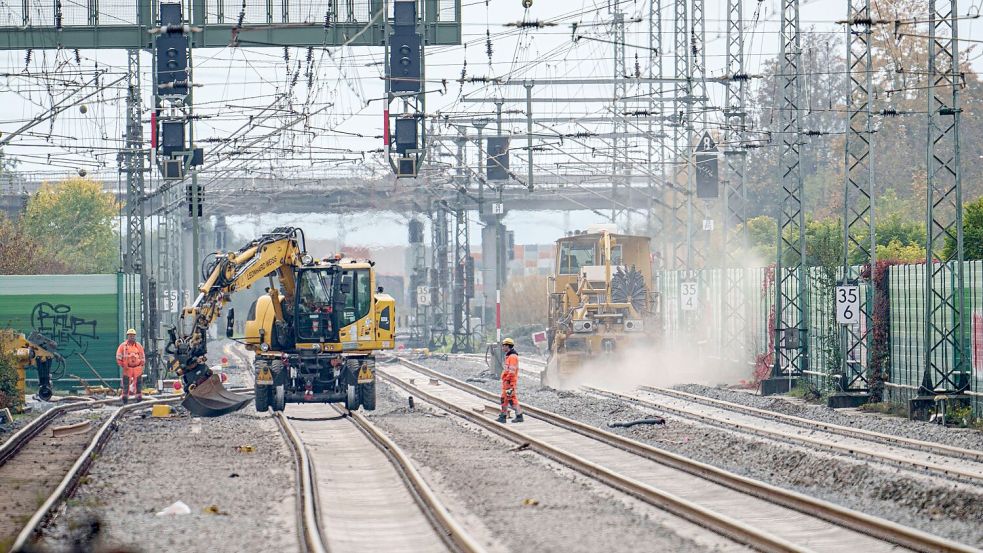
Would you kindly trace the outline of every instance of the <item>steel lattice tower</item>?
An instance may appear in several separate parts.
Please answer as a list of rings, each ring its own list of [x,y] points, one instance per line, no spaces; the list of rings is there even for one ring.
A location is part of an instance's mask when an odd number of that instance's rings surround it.
[[[625,110],[626,85],[625,44],[625,21],[624,14],[617,6],[613,15],[614,43],[614,56],[613,79],[614,83],[612,105],[614,129],[612,143],[612,221],[616,221],[619,210],[617,199],[618,186],[624,184],[624,175],[628,157],[627,148],[627,140],[620,137],[628,132]],[[625,210],[626,218],[631,219],[630,211]]]
[[[148,343],[149,334],[147,280],[144,270],[146,266],[144,245],[145,231],[143,135],[141,117],[140,67],[139,50],[127,50],[128,69],[127,80],[125,147],[121,160],[121,170],[126,174],[126,240],[123,262],[124,272],[136,281],[138,289],[131,291],[137,304],[132,312],[128,313],[127,325],[139,325],[141,338],[144,343]]]
[[[723,300],[723,333],[722,353],[736,359],[747,349],[746,338],[747,334],[748,302],[744,288],[744,270],[740,267],[748,249],[748,235],[745,223],[747,202],[744,177],[745,173],[746,151],[743,147],[746,135],[746,99],[748,78],[744,64],[743,8],[741,0],[728,0],[727,7],[728,11],[726,36],[727,50],[727,82],[723,115],[725,120],[723,152],[727,166],[727,176],[723,199],[724,229],[724,267],[725,289]]]
[[[874,236],[872,135],[872,60],[870,46],[872,24],[869,0],[848,0],[846,48],[846,65],[848,69],[848,88],[846,99],[849,121],[844,147],[845,161],[842,274],[845,283],[859,282],[860,272],[851,262],[851,255],[859,257],[859,266],[870,264],[872,274],[876,261],[876,244]],[[869,388],[867,371],[870,366],[870,349],[868,341],[872,324],[871,303],[861,301],[861,315],[864,324],[842,325],[841,344],[841,371],[847,378],[842,384],[843,391],[866,392]],[[870,284],[872,292],[876,282],[872,278]]]
[[[776,277],[776,328],[774,377],[784,374],[798,374],[808,369],[808,333],[806,280],[805,220],[802,202],[804,196],[801,170],[802,123],[799,107],[802,96],[801,69],[801,44],[798,0],[782,0],[782,12],[779,83],[782,89],[780,113],[780,134],[781,140],[780,179],[783,189],[783,198],[778,224],[778,239]]]
[[[680,240],[677,233],[674,240],[672,269],[690,269],[691,245],[688,240],[690,233],[688,216],[683,213],[691,202],[687,182],[687,160],[689,155],[687,137],[684,126],[689,126],[689,103],[691,99],[692,84],[690,78],[687,18],[688,7],[687,0],[674,0],[674,75],[676,79],[685,79],[685,83],[677,83],[674,92],[673,109],[672,170],[670,204],[673,215],[672,226],[675,235],[676,229],[686,229],[686,240]]]
[[[662,257],[662,268],[666,268],[669,241],[666,236],[666,224],[669,217],[666,198],[667,180],[666,165],[669,159],[666,144],[666,122],[661,103],[657,125],[653,125],[653,105],[650,101],[646,112],[648,116],[647,131],[647,168],[649,176],[650,196],[648,218],[648,234],[653,240],[653,247],[657,247]],[[650,0],[649,11],[649,78],[664,78],[662,57],[663,51],[661,12],[660,0]],[[664,83],[650,83],[648,87],[649,97],[662,99],[664,95]],[[653,143],[653,133],[658,133],[657,149]],[[653,166],[653,160],[657,160],[658,166]]]
[[[956,0],[929,0],[927,176],[927,257],[925,269],[924,343],[925,361],[920,394],[950,393],[965,390],[969,384],[967,365],[968,356],[965,323],[964,267],[959,130],[958,14]]]
[[[708,118],[708,97],[706,85],[705,29],[704,0],[692,0],[690,18],[690,49],[689,100],[696,108],[697,114],[691,114],[687,122],[686,142],[683,148],[687,161],[687,268],[691,270],[704,268],[708,259],[713,258],[710,249],[711,245],[709,229],[704,228],[704,221],[709,218],[709,202],[701,202],[696,193],[696,175],[695,156],[693,149],[696,139],[694,124],[699,120],[701,132],[706,130]],[[697,240],[701,233],[705,236],[705,240]]]
[[[454,336],[452,348],[452,352],[457,353],[465,352],[470,353],[474,351],[473,338],[471,330],[470,309],[470,299],[467,293],[466,278],[467,261],[470,256],[470,246],[467,210],[459,208],[454,210],[454,232],[455,240],[453,304],[454,310],[453,314]]]

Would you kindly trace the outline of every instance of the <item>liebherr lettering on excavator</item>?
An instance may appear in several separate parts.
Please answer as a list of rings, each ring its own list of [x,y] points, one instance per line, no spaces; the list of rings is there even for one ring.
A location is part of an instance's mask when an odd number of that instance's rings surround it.
[[[184,407],[198,416],[218,416],[243,408],[250,398],[227,391],[205,363],[208,327],[220,316],[223,308],[235,292],[249,287],[268,276],[268,292],[253,303],[246,318],[244,336],[233,338],[234,312],[228,309],[226,335],[243,343],[254,353],[255,403],[257,411],[282,411],[288,402],[342,402],[350,409],[375,409],[375,350],[393,349],[395,340],[395,301],[376,286],[374,262],[336,256],[318,260],[307,253],[302,229],[283,226],[248,243],[238,251],[216,254],[203,273],[208,275],[194,303],[183,310],[178,326],[169,329],[169,342],[166,348],[172,370],[181,376],[185,392]]]

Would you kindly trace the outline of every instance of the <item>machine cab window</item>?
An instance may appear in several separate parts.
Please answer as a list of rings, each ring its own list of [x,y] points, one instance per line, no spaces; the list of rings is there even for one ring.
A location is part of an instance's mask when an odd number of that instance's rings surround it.
[[[372,297],[371,276],[368,269],[358,269],[354,270],[344,270],[342,279],[351,278],[352,286],[351,292],[347,295],[341,321],[341,326],[346,326],[354,323],[368,314],[370,310]]]
[[[328,338],[333,334],[332,316],[332,294],[335,276],[333,272],[324,270],[305,270],[300,272],[298,285],[297,326],[299,339],[315,339]]]
[[[560,266],[559,275],[575,275],[579,274],[581,267],[595,264],[595,247],[593,241],[589,242],[562,242],[560,245]]]

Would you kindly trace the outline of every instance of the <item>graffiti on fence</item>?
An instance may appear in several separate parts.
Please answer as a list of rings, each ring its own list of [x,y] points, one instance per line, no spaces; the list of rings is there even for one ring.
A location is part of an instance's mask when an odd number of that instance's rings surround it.
[[[31,315],[31,326],[36,331],[55,341],[58,345],[59,351],[66,357],[77,353],[84,355],[88,350],[89,341],[98,339],[96,332],[97,320],[89,320],[73,315],[71,306],[64,304],[54,304],[47,302],[40,302],[33,307]]]

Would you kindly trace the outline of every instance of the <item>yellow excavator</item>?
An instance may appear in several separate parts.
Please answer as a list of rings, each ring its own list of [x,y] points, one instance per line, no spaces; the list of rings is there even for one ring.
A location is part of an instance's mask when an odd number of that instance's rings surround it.
[[[16,388],[19,396],[19,404],[22,408],[26,399],[26,373],[28,367],[33,367],[38,377],[38,398],[44,401],[50,400],[52,393],[52,369],[54,365],[64,367],[64,359],[57,349],[57,344],[52,340],[37,332],[32,332],[29,336],[10,330],[0,330],[0,351],[12,356],[17,374]]]
[[[626,351],[654,343],[658,332],[659,295],[653,291],[650,245],[650,237],[614,233],[610,229],[598,227],[557,239],[555,270],[548,283],[549,319],[547,337],[550,350],[550,358],[541,376],[543,384],[562,388],[584,369],[592,369],[599,374],[604,374],[604,367],[618,362]]]
[[[244,325],[244,337],[233,338],[234,310],[230,308],[226,316],[226,336],[245,344],[248,350],[254,351],[255,407],[259,412],[284,410],[286,403],[314,402],[318,403],[341,402],[350,410],[376,408],[374,351],[393,349],[395,340],[395,300],[376,286],[374,262],[336,256],[317,260],[307,252],[302,229],[282,226],[254,240],[235,252],[219,253],[205,259],[203,274],[205,279],[193,304],[183,310],[178,325],[169,329],[165,351],[170,357],[170,368],[181,377],[186,392],[183,405],[196,416],[219,416],[243,408],[251,398],[227,391],[205,362],[208,328],[219,316],[233,294],[268,278],[267,292],[252,303]]]

